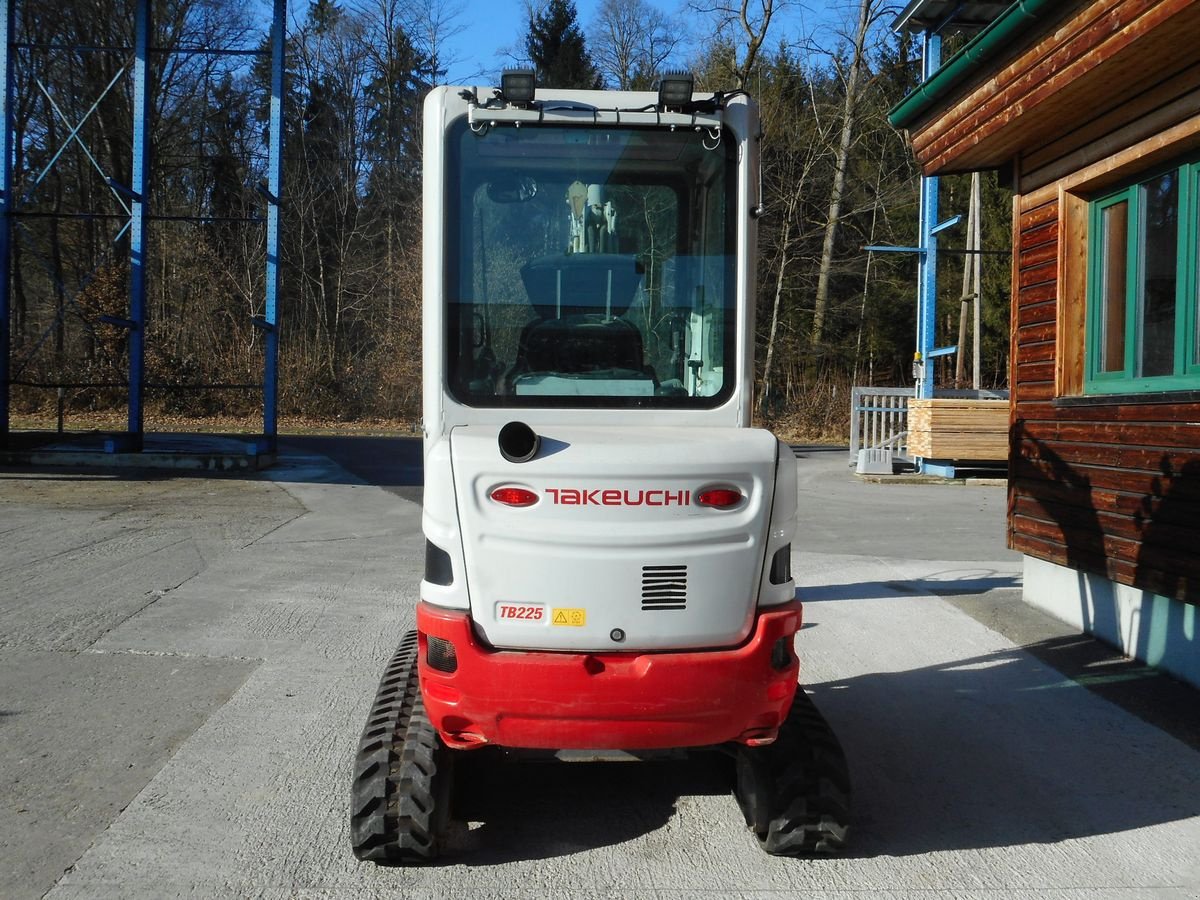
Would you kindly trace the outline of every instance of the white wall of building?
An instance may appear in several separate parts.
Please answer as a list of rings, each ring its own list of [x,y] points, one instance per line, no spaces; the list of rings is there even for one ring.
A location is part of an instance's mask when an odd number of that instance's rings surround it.
[[[1149,592],[1116,583],[1107,578],[1026,556],[1024,560],[1024,600],[1057,618],[1113,645],[1127,655],[1159,668],[1190,684],[1200,687],[1200,612],[1195,605],[1183,603]]]

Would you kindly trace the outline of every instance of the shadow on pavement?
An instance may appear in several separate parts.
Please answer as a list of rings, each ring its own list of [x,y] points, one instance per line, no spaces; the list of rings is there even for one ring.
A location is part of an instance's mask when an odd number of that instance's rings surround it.
[[[280,464],[270,476],[283,480],[305,481],[304,465],[292,466],[288,455],[297,453],[318,454],[329,458],[351,476],[348,483],[364,483],[380,487],[413,502],[420,503],[423,495],[423,443],[420,437],[330,436],[308,436],[290,435],[280,438]],[[319,479],[324,483],[343,483],[335,478],[331,481],[323,474]]]
[[[855,793],[854,854],[905,856],[937,851],[1017,846],[1116,833],[1190,818],[1200,813],[1200,783],[1194,778],[1196,754],[1161,732],[1151,730],[1087,693],[1078,682],[1064,677],[1026,649],[1015,649],[909,671],[872,674],[807,686],[839,736],[849,759]]]
[[[277,464],[264,469],[218,469],[124,465],[106,466],[101,462],[55,465],[0,465],[0,473],[8,477],[50,478],[67,477],[76,480],[112,481],[151,481],[177,478],[264,479],[291,482],[315,482],[327,484],[372,484],[420,502],[423,471],[422,440],[418,437],[386,437],[343,435],[313,436],[289,435],[279,437]],[[313,466],[309,461],[314,456],[325,457],[337,464],[336,468],[323,461]],[[180,452],[181,459],[189,454]]]
[[[644,762],[597,762],[579,763],[506,759],[486,751],[476,751],[457,761],[454,817],[459,821],[448,844],[446,861],[486,866],[525,860],[563,857],[587,850],[618,845],[666,827],[674,815],[680,796],[728,794],[727,816],[739,825],[743,819],[731,792],[732,768],[729,758],[717,753],[695,753],[687,758]]]
[[[1194,777],[1196,753],[1163,732],[1150,729],[1090,693],[1090,685],[1063,676],[1043,660],[1071,651],[1065,638],[1026,648],[1017,648],[903,672],[878,673],[806,686],[838,734],[850,763],[856,801],[850,857],[911,856],[937,852],[1049,844],[1182,821],[1200,815],[1200,784]],[[569,856],[577,852],[621,844],[667,828],[682,796],[727,796],[726,825],[741,827],[741,815],[732,796],[729,759],[714,753],[693,753],[688,759],[637,763],[570,763],[510,760],[482,751],[458,760],[454,827],[445,862],[484,866]],[[1196,718],[1193,690],[1180,686],[1184,717]],[[1124,689],[1148,691],[1147,683],[1121,679]]]
[[[938,596],[949,595],[957,596],[983,594],[994,590],[1021,587],[1020,575],[1003,574],[987,568],[973,567],[934,574],[934,577],[904,581],[895,580],[862,582],[800,587],[797,591],[797,598],[804,602],[820,602],[842,600],[883,599],[922,594]]]
[[[1164,734],[1135,725],[1115,708],[1104,709],[1075,682],[1042,663],[1042,657],[1064,652],[1062,639],[907,672],[875,674],[806,686],[839,735],[850,762],[856,800],[851,857],[910,856],[937,851],[1012,847],[1124,832],[1200,815],[1200,784],[1193,778],[1196,755]],[[448,849],[448,861],[493,866],[529,858],[552,858],[625,842],[666,827],[681,796],[728,796],[725,816],[740,826],[740,813],[730,791],[728,760],[718,754],[694,754],[686,761],[581,764],[507,761],[480,755],[459,771],[457,816],[475,823],[469,833],[463,825]],[[1194,692],[1181,685],[1180,701],[1194,701]]]

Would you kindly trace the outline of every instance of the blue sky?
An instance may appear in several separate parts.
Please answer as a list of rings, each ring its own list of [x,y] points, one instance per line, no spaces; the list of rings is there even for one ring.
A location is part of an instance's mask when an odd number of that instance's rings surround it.
[[[462,14],[455,23],[463,29],[448,45],[449,54],[458,59],[450,66],[446,81],[450,83],[467,83],[481,73],[496,73],[511,61],[500,51],[506,47],[522,47],[527,26],[524,0],[464,0]],[[827,3],[812,0],[807,3],[793,2],[787,5],[772,24],[768,47],[775,48],[780,40],[797,40],[815,33],[822,46],[832,46],[834,40],[829,29],[836,29],[853,16],[857,6],[856,0],[837,0]],[[649,0],[652,4],[666,12],[687,32],[689,23],[696,21],[696,14],[681,11],[674,0]],[[578,20],[586,32],[600,0],[575,0]]]
[[[444,44],[450,61],[445,83],[491,83],[501,70],[515,61],[503,51],[512,50],[522,54],[527,25],[526,3],[522,0],[416,0],[432,4],[461,5],[462,12],[450,25],[459,32]],[[775,0],[777,10],[767,43],[768,50],[775,50],[781,41],[797,43],[810,39],[818,46],[830,51],[839,44],[838,35],[849,32],[861,0]],[[677,63],[686,65],[689,52],[703,41],[706,32],[701,15],[687,9],[688,0],[647,0],[650,4],[665,12],[681,33],[683,50]],[[575,0],[578,21],[586,33],[601,0]],[[288,0],[288,28],[305,15],[310,0]],[[250,0],[264,26],[270,22],[271,0]],[[350,8],[371,6],[358,0],[335,0],[342,6]],[[691,0],[701,6],[723,2],[731,4],[737,0]],[[883,25],[890,24],[890,16],[885,16]]]

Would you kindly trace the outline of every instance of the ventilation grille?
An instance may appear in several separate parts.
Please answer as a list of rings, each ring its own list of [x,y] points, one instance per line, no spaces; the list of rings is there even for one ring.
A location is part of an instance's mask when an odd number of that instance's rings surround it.
[[[686,608],[687,592],[687,565],[674,565],[672,566],[643,566],[642,585],[642,610],[681,610]]]

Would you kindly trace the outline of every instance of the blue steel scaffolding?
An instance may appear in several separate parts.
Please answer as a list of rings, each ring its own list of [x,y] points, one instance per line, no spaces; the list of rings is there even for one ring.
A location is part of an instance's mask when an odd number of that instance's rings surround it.
[[[150,159],[151,155],[150,54],[179,52],[247,56],[261,55],[261,51],[234,48],[206,47],[177,50],[149,46],[153,28],[151,0],[135,0],[134,40],[131,66],[122,66],[79,121],[72,123],[40,83],[40,87],[62,123],[71,130],[32,183],[36,186],[48,174],[73,142],[99,174],[105,174],[79,134],[87,121],[128,68],[131,80],[132,124],[128,183],[114,177],[105,179],[127,217],[114,242],[129,238],[128,315],[102,315],[99,320],[126,333],[128,375],[121,387],[128,391],[128,425],[124,434],[115,435],[104,444],[108,451],[139,451],[143,448],[146,356],[148,237],[155,218],[151,211]],[[252,454],[274,453],[277,433],[278,297],[280,284],[279,211],[282,185],[283,103],[286,0],[273,0],[269,45],[271,98],[267,141],[266,188],[258,190],[266,201],[265,284],[262,315],[253,317],[249,325],[265,333],[261,386],[263,421],[262,439],[248,446]],[[0,129],[0,446],[9,446],[11,434],[11,397],[15,379],[13,368],[12,268],[14,228],[22,212],[15,190],[14,153],[14,71],[20,51],[115,52],[122,48],[91,47],[67,48],[19,41],[15,28],[17,0],[0,0],[4,83]],[[37,383],[29,387],[62,389],[71,385]],[[34,344],[34,352],[47,340],[45,335]],[[58,327],[66,308],[60,302]],[[104,214],[76,213],[76,218]]]
[[[937,306],[938,254],[939,233],[961,222],[958,215],[939,221],[940,182],[938,178],[922,176],[920,180],[918,247],[873,247],[868,249],[879,251],[909,252],[918,254],[916,345],[913,366],[916,398],[930,399],[934,392],[934,360],[958,353],[958,346],[934,347]],[[942,35],[949,30],[970,33],[987,27],[1008,7],[1010,0],[910,0],[894,21],[893,30],[898,33],[909,31],[919,34],[922,44],[921,80],[926,83],[942,66]],[[972,252],[983,252],[977,247]]]
[[[938,178],[921,175],[919,188],[918,229],[918,246],[911,247],[869,246],[867,251],[915,253],[918,258],[916,329],[915,350],[913,361],[914,396],[923,399],[932,398],[934,391],[934,361],[940,357],[952,355],[960,351],[957,346],[935,347],[937,300],[939,233],[960,223],[962,217],[958,215],[939,221],[940,182]],[[897,19],[894,27],[897,32],[918,26],[922,43],[921,76],[922,83],[928,80],[941,67],[942,33],[947,27],[963,24],[962,16],[969,4],[962,2],[955,4],[942,0],[914,0]],[[935,22],[927,18],[931,13],[937,17]],[[972,27],[979,27],[973,20]]]
[[[938,177],[920,177],[917,247],[868,246],[867,251],[916,254],[918,262],[915,350],[912,369],[914,389],[855,387],[852,403],[851,464],[858,463],[860,472],[891,473],[894,453],[904,446],[901,456],[907,459],[907,408],[899,402],[905,395],[927,400],[934,396],[935,360],[960,352],[959,346],[935,347],[938,289],[939,235],[960,222],[961,215],[940,220],[940,183]],[[911,0],[894,20],[893,31],[917,33],[922,44],[921,81],[926,83],[942,66],[942,37],[949,29],[970,33],[984,28],[1006,9],[1010,0]],[[919,472],[954,476],[954,466],[913,457]],[[1000,398],[1000,393],[980,390],[956,390],[942,391],[943,395]],[[976,247],[957,252],[978,253],[988,252]]]

